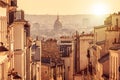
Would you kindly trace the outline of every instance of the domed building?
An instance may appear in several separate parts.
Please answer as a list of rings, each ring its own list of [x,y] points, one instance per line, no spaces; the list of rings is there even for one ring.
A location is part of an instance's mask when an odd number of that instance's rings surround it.
[[[57,18],[54,24],[54,30],[58,30],[62,29],[62,24],[59,20],[59,16],[57,16]]]

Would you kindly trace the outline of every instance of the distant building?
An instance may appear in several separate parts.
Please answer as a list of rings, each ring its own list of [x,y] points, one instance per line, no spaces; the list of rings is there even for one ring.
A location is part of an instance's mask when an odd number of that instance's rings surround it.
[[[64,59],[65,70],[65,74],[64,78],[66,78],[63,80],[73,80],[73,61],[74,57],[73,54],[74,56],[73,51],[73,46],[74,48],[73,42],[74,38],[70,36],[61,36],[60,39],[59,43],[60,55],[62,59],[63,61]]]
[[[64,80],[64,63],[62,59],[60,57],[60,53],[59,48],[57,44],[57,40],[55,39],[48,39],[45,41],[42,40],[41,42],[41,46],[42,50],[40,51],[42,51],[41,64],[41,80],[45,79],[46,80]]]
[[[31,47],[32,51],[32,55],[31,53],[32,60],[31,71],[31,79],[34,80],[41,80],[41,49],[42,51],[41,46],[41,41],[37,39],[36,39],[34,43],[32,45],[32,49]]]
[[[81,72],[85,70],[86,70],[88,63],[87,54],[87,50],[89,46],[89,43],[93,41],[94,35],[92,34],[88,34],[82,33],[84,34],[78,34],[80,33],[76,32],[76,35],[72,36],[74,37],[64,36],[60,37],[60,41],[59,45],[60,45],[61,58],[64,60],[65,64],[65,80],[80,80],[82,76],[81,75],[82,73]]]
[[[54,24],[54,30],[56,31],[62,29],[62,24],[59,20],[59,16],[57,16],[57,18]]]

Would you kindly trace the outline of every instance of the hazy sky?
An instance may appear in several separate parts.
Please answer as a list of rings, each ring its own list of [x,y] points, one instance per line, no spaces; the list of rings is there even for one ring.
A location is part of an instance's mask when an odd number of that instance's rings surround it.
[[[105,10],[104,14],[105,13],[111,13],[115,12],[120,11],[120,0],[18,0],[18,5],[19,9],[22,9],[26,12],[24,13],[31,14],[58,14],[56,13],[61,14],[90,14],[94,12],[93,9],[97,9],[94,7],[97,7],[97,5],[101,6],[105,6],[101,8],[104,8]]]

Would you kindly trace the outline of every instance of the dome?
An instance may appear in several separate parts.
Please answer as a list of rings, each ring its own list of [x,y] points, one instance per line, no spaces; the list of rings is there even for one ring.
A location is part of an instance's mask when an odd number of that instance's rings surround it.
[[[62,24],[59,20],[59,16],[57,16],[57,19],[54,24],[54,30],[60,30],[62,28]]]

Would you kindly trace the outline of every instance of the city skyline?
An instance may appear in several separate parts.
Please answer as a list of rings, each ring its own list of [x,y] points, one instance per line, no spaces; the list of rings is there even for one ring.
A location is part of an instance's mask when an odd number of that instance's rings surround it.
[[[35,2],[34,0],[19,0],[18,3],[18,7],[19,5],[18,9],[22,9],[24,10],[26,14],[54,14],[52,15],[57,14],[65,15],[70,14],[111,14],[115,12],[118,12],[120,9],[120,5],[119,7],[120,0],[114,0],[116,1],[112,0],[88,0],[90,1],[84,0],[85,1],[81,0],[64,0],[66,1],[62,0],[40,0]]]

